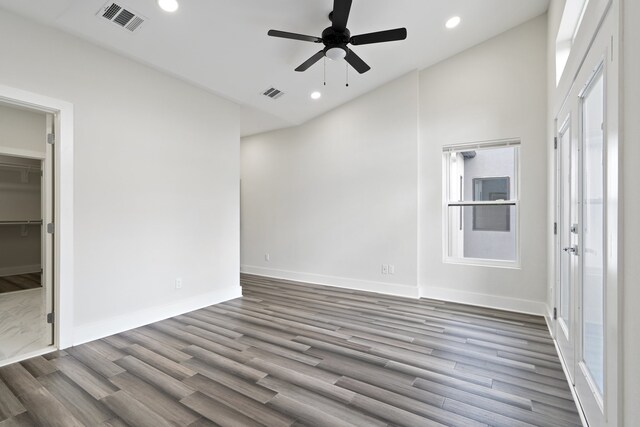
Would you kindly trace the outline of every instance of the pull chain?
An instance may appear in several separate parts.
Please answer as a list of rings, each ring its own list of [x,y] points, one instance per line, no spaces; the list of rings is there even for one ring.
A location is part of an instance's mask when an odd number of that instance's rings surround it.
[[[349,69],[349,65],[346,63],[345,62],[346,68],[346,87],[349,87],[349,72],[348,74]]]
[[[322,59],[324,59],[324,63],[323,61],[324,67],[324,86],[326,86],[326,56]]]

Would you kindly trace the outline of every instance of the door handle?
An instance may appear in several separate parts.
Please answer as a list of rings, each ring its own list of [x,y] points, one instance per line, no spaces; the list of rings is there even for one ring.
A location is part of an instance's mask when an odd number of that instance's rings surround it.
[[[563,248],[563,251],[570,253],[577,254],[577,245],[574,245],[574,246]]]

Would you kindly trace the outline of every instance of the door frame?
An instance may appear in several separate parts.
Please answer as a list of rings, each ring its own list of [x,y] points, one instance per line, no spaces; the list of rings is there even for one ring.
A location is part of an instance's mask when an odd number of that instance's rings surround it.
[[[54,172],[53,183],[55,190],[53,199],[55,224],[53,275],[54,333],[52,346],[47,351],[66,348],[73,344],[74,294],[74,213],[73,207],[74,193],[74,116],[73,105],[69,102],[0,84],[0,101],[10,104],[55,115],[54,124],[56,131],[54,149]],[[25,151],[14,150],[16,155],[29,154]],[[18,361],[11,359],[2,362],[3,365]],[[24,359],[35,354],[19,356]]]
[[[576,117],[566,102],[559,112],[555,121],[556,125],[555,172],[555,209],[556,221],[554,226],[556,241],[554,246],[555,272],[555,293],[554,297],[555,305],[554,317],[555,329],[554,335],[561,358],[565,351],[572,356],[570,360],[563,360],[569,382],[573,384],[575,377],[575,343],[573,337],[576,332],[575,318],[574,313],[578,310],[575,306],[576,298],[576,284],[580,280],[579,270],[575,265],[576,260],[569,256],[570,260],[569,265],[569,313],[565,333],[562,323],[562,257],[567,255],[563,250],[563,235],[568,231],[563,223],[565,210],[562,205],[569,196],[569,223],[573,222],[573,216],[572,197],[580,195],[574,195],[570,183],[569,194],[563,192],[564,178],[563,174],[570,172],[574,178],[579,179],[580,175],[580,162],[574,164],[573,152],[574,146],[579,138],[574,129]],[[563,169],[563,156],[569,156],[569,172]],[[563,137],[567,132],[569,136],[568,152],[565,152]],[[569,246],[573,237],[570,233]]]

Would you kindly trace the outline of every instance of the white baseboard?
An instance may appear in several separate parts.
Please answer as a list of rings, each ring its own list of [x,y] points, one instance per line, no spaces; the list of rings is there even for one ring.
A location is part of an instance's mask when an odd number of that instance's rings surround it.
[[[267,277],[290,280],[322,285],[373,292],[417,299],[419,296],[419,290],[417,286],[395,284],[363,280],[298,272],[260,267],[247,265],[242,265],[240,269],[241,273],[253,274]]]
[[[164,306],[150,308],[127,314],[122,315],[75,327],[73,333],[73,345],[77,345],[109,336],[149,324],[175,316],[233,299],[241,296],[241,289],[239,286],[231,289],[193,296]]]
[[[8,267],[0,268],[0,277],[15,275],[25,274],[32,273],[38,273],[42,270],[40,265],[27,265],[23,266]]]
[[[422,287],[420,296],[424,298],[440,300],[503,310],[528,314],[531,314],[544,316],[546,312],[546,303],[539,301],[534,301],[515,298],[484,294],[449,289],[437,287]]]

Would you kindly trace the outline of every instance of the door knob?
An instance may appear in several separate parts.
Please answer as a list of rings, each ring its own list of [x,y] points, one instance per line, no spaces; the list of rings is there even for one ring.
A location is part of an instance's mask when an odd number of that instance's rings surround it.
[[[574,246],[563,248],[564,251],[570,253],[577,254],[577,245],[574,245]]]

